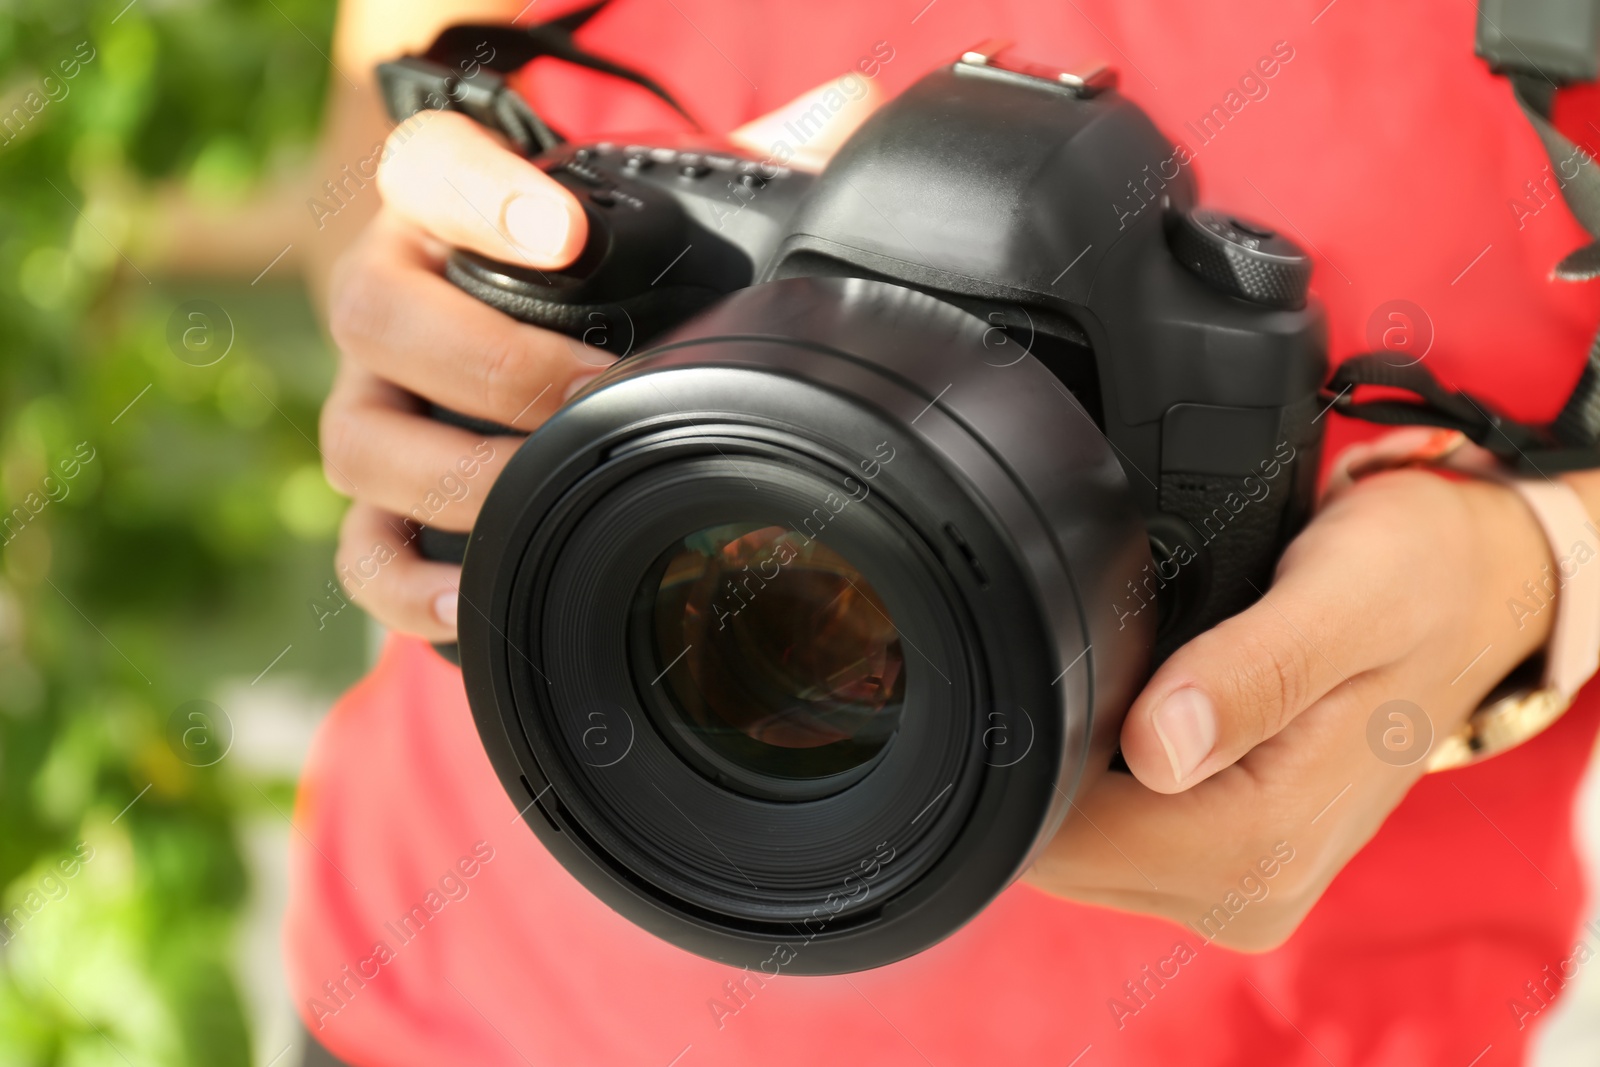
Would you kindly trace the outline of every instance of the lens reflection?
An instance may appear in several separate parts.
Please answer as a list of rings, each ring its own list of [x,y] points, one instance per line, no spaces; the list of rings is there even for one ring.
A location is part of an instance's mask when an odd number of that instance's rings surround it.
[[[686,538],[666,556],[659,578],[640,591],[649,603],[658,684],[667,686],[675,727],[735,767],[762,776],[803,781],[841,773],[871,761],[895,734],[903,702],[905,667],[897,631],[882,600],[860,571],[820,541],[784,527],[737,524],[706,528]]]

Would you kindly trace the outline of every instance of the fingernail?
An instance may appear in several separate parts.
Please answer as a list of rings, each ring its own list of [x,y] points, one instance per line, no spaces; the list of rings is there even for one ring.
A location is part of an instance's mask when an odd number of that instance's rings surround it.
[[[439,594],[434,601],[433,608],[435,615],[442,624],[453,628],[457,625],[458,595],[456,591],[451,590]]]
[[[1170,693],[1153,712],[1153,725],[1170,761],[1175,779],[1180,783],[1186,781],[1209,754],[1216,743],[1218,732],[1217,716],[1212,701],[1200,690],[1189,686]]]
[[[571,222],[566,201],[557,195],[535,192],[518,195],[507,203],[503,213],[504,230],[512,242],[528,253],[542,259],[555,259],[563,251],[571,228]]]

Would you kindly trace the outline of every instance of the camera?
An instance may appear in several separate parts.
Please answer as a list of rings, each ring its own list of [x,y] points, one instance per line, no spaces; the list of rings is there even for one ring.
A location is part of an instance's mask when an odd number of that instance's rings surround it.
[[[1114,71],[1045,68],[990,42],[929,73],[869,119],[816,177],[788,166],[781,143],[767,159],[687,136],[557,146],[534,160],[586,206],[590,241],[570,269],[546,272],[457,251],[446,270],[454,284],[506,313],[623,357],[525,441],[493,488],[464,547],[458,653],[475,722],[496,773],[533,832],[580,882],[637,925],[693,953],[770,974],[834,974],[884,965],[921,951],[959,929],[1026,870],[1094,777],[1111,771],[1123,714],[1156,663],[1185,640],[1250,604],[1266,589],[1281,549],[1308,519],[1320,449],[1318,391],[1327,373],[1325,321],[1308,292],[1311,260],[1271,226],[1199,206],[1186,155],[1117,89]],[[426,62],[386,69],[392,103]],[[797,139],[828,119],[825,108],[794,126]]]

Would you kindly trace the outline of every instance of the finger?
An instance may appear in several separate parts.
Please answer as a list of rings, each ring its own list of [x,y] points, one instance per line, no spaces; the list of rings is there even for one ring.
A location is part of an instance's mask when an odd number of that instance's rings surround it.
[[[732,131],[728,136],[732,142],[756,154],[778,153],[780,145],[784,146],[787,162],[802,169],[820,170],[843,143],[883,101],[884,95],[876,82],[854,71],[808,91],[787,104]],[[812,131],[802,143],[795,144],[795,130]]]
[[[1460,431],[1420,426],[1392,429],[1378,437],[1349,445],[1336,456],[1328,472],[1320,499],[1325,503],[1350,489],[1365,475],[1399,466],[1415,466],[1428,465],[1453,453],[1463,454],[1470,445]]]
[[[387,628],[437,642],[454,641],[460,567],[425,560],[418,554],[412,534],[398,518],[360,501],[350,508],[342,525],[336,563],[340,580],[352,600]]]
[[[1188,793],[1170,796],[1152,792],[1127,775],[1106,772],[1072,802],[1059,830],[1027,875],[1027,881],[1051,894],[1082,902],[1164,916],[1179,922],[1190,922],[1206,909],[1204,902],[1218,898],[1278,840],[1279,823],[1262,819],[1261,788],[1239,772],[1210,782]]]
[[[1322,872],[1314,858],[1327,834],[1306,819],[1262,821],[1262,793],[1242,774],[1227,784],[1215,779],[1188,793],[1170,796],[1151,792],[1127,775],[1107,773],[1070,808],[1060,830],[1024,878],[1049,894],[1084,903],[1160,916],[1182,924],[1199,937],[1239,948],[1267,948],[1283,939],[1300,910],[1293,905],[1309,894],[1313,899],[1327,883],[1317,884]]]
[[[458,532],[470,531],[487,492],[523,438],[479,435],[444,424],[419,413],[418,401],[361,368],[345,363],[324,408],[320,426],[321,448],[329,481],[339,491],[421,524]]]
[[[379,377],[458,412],[529,430],[542,423],[575,390],[611,362],[610,355],[565,336],[520,323],[463,292],[432,271],[432,253],[411,225],[390,215],[381,217],[335,271],[328,326],[339,349]]]
[[[576,198],[537,167],[507,149],[476,122],[453,112],[427,111],[396,128],[387,140],[377,176],[380,192],[386,204],[439,239],[493,258],[541,268],[561,268],[577,258],[587,237],[587,218]]]
[[[1167,794],[1186,789],[1232,763],[1266,738],[1270,738],[1331,689],[1384,662],[1400,650],[1390,647],[1394,587],[1380,558],[1365,559],[1380,530],[1342,531],[1365,534],[1355,552],[1334,550],[1352,537],[1319,537],[1316,551],[1290,551],[1276,582],[1256,604],[1187,643],[1162,665],[1132,706],[1121,730],[1122,751],[1131,770],[1147,787]]]
[[[1075,799],[1059,831],[1027,877],[1042,890],[1074,900],[1164,915],[1210,938],[1238,947],[1265,948],[1281,940],[1347,861],[1375,832],[1421,772],[1422,763],[1400,768],[1373,756],[1363,727],[1372,707],[1410,686],[1383,668],[1340,686],[1239,762],[1187,791],[1170,795],[1154,792],[1126,774],[1106,773]],[[1257,908],[1270,894],[1274,904]]]

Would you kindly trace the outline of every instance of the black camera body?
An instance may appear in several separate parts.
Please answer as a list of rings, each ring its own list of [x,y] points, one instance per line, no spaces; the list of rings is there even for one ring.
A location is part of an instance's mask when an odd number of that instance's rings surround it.
[[[638,350],[716,299],[756,283],[799,277],[876,279],[935,296],[984,320],[987,357],[996,367],[1031,353],[1082,403],[1115,448],[1154,543],[1155,562],[1117,602],[1131,612],[1160,602],[1164,652],[1241,609],[1264,591],[1281,545],[1306,521],[1320,453],[1317,392],[1327,375],[1326,330],[1319,310],[1305,299],[1311,263],[1299,250],[1264,227],[1195,208],[1194,182],[1176,150],[1135,105],[1092,81],[1011,64],[981,47],[925,78],[868,121],[819,177],[788,168],[782,145],[762,161],[683,138],[562,148],[538,162],[588,206],[593,237],[580,262],[560,273],[519,269],[467,253],[456,255],[449,272],[456,284],[521,319],[567,333],[621,355]],[[792,131],[798,140],[817,128],[801,119]]]
[[[496,771],[535,832],[581,882],[637,924],[696,953],[770,973],[840,973],[899,960],[951,934],[1022,873],[1054,834],[1077,791],[1112,762],[1123,713],[1161,655],[1256,599],[1309,512],[1320,448],[1318,391],[1327,373],[1324,319],[1306,294],[1311,262],[1290,242],[1258,224],[1199,208],[1185,158],[1102,71],[1043,70],[983,45],[928,75],[866,122],[817,178],[789,168],[785,143],[766,160],[685,139],[558,148],[535,161],[585,202],[592,234],[582,258],[565,272],[536,271],[457,252],[446,269],[455,284],[508,313],[625,356],[531,436],[493,488],[465,550],[459,656],[475,718]],[[791,127],[797,144],[830,118],[826,103]]]

